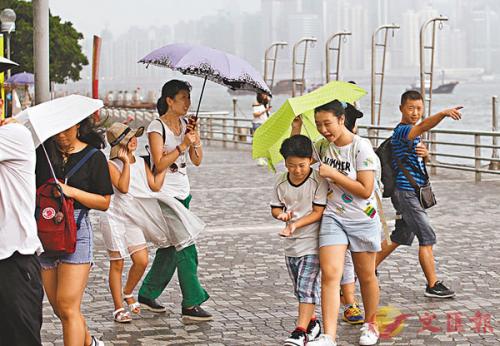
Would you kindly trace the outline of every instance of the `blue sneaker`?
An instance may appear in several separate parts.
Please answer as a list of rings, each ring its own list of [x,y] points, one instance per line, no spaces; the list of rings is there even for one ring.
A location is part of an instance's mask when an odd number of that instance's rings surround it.
[[[345,306],[344,311],[342,318],[342,320],[352,325],[360,324],[364,323],[364,319],[362,311],[356,303],[354,303]]]

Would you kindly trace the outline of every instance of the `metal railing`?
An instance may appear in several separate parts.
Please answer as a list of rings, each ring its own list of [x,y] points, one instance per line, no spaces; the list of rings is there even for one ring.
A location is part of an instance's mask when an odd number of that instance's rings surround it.
[[[154,119],[158,117],[158,114],[156,110],[149,108],[137,108],[115,107],[105,107],[100,110],[100,120],[104,126],[109,125],[114,122],[120,122],[129,124],[131,127],[146,126]],[[221,116],[225,117],[229,115],[229,112],[224,111],[208,112],[199,111],[199,117],[214,117]]]
[[[485,139],[494,139],[500,136],[500,132],[486,131],[475,131],[442,129],[435,129],[430,131],[432,134],[431,138],[435,138],[439,134],[440,140],[433,139],[425,142],[427,146],[432,147],[429,152],[430,160],[427,165],[431,167],[473,172],[475,173],[475,181],[480,182],[482,173],[493,174],[500,174],[500,170],[491,169],[489,165],[493,162],[498,163],[500,159],[494,155],[495,151],[499,149],[500,146],[493,144],[486,144]],[[377,141],[387,139],[392,133],[393,127],[364,125],[359,125],[360,135],[370,139],[373,143]]]
[[[240,144],[252,145],[252,119],[232,116],[228,114],[224,115],[206,115],[199,116],[199,127],[201,139],[209,146],[212,142],[222,142],[223,147],[227,147],[227,143],[232,143],[236,148]]]
[[[471,172],[475,172],[475,181],[480,182],[483,174],[500,174],[500,159],[497,154],[500,147],[497,143],[497,139],[500,135],[499,131],[477,131],[442,129],[431,130],[433,140],[426,141],[426,145],[431,148],[429,152],[430,158],[428,165],[433,168],[440,168]],[[237,148],[241,145],[252,145],[252,118],[235,117],[230,112],[199,112],[199,128],[201,137],[206,145],[218,142],[225,148],[230,144]],[[106,122],[111,123],[117,121],[123,122],[128,120],[130,125],[134,127],[141,126],[146,126],[159,115],[153,109],[140,109],[118,108],[102,108],[101,113],[101,119],[107,118]],[[365,125],[359,125],[359,135],[369,138],[374,144],[392,135],[393,127]],[[492,105],[496,105],[497,100],[494,96]],[[439,134],[439,140],[435,139]]]

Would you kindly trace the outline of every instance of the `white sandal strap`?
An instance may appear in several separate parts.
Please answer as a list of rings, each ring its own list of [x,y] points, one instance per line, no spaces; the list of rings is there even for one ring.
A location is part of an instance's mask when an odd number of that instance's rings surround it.
[[[128,305],[128,306],[130,310],[134,310],[141,307],[141,304],[139,302],[135,302],[133,303]]]
[[[116,318],[116,316],[120,314],[122,312],[126,313],[126,311],[123,307],[121,308],[120,308],[114,311],[113,313],[113,317]]]
[[[126,299],[130,299],[134,298],[134,297],[133,293],[129,294],[125,294],[123,291],[123,298]]]

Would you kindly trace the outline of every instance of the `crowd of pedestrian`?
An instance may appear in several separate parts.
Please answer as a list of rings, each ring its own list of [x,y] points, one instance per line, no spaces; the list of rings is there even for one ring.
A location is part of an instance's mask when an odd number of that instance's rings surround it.
[[[42,301],[44,290],[56,316],[61,320],[64,345],[100,345],[104,344],[91,334],[81,311],[82,301],[93,262],[93,229],[89,216],[89,210],[98,210],[101,230],[109,258],[109,286],[114,308],[108,316],[118,323],[130,323],[143,308],[158,313],[167,311],[158,299],[177,271],[182,297],[180,313],[184,321],[210,321],[214,317],[201,306],[210,298],[198,277],[198,253],[195,241],[206,225],[189,210],[191,199],[187,162],[199,167],[203,159],[202,144],[195,121],[186,117],[191,104],[189,83],[171,79],[163,87],[157,105],[159,116],[145,128],[133,129],[122,123],[112,124],[105,133],[110,150],[108,159],[102,151],[107,143],[95,130],[91,119],[87,118],[59,133],[35,149],[30,132],[12,119],[0,120],[0,237],[0,305],[8,318],[0,326],[0,345],[41,345]],[[400,217],[389,242],[382,239],[380,220],[380,162],[369,141],[356,135],[356,120],[363,114],[353,106],[337,100],[318,106],[314,111],[315,122],[322,139],[315,143],[301,133],[302,122],[299,116],[292,123],[292,135],[282,143],[281,151],[287,171],[277,174],[271,202],[272,216],[286,223],[281,233],[287,267],[299,305],[296,328],[285,341],[285,345],[336,345],[338,310],[344,304],[342,319],[350,324],[361,324],[360,345],[375,345],[379,338],[376,314],[380,294],[376,268],[399,245],[410,245],[416,235],[420,245],[419,260],[427,280],[425,296],[449,299],[455,293],[437,279],[432,250],[436,238],[418,194],[418,187],[429,184],[424,161],[427,151],[421,144],[421,136],[447,117],[457,120],[461,117],[459,107],[444,110],[421,121],[424,100],[417,91],[402,94],[400,108],[402,117],[392,136],[393,166],[396,176],[396,189],[391,199]],[[44,252],[46,237],[37,237],[37,220],[42,218],[65,222],[63,213],[40,207],[40,189],[51,181],[54,187],[50,197],[58,200],[61,196],[72,201],[76,237],[74,249],[66,252]],[[265,121],[271,108],[268,95],[259,94],[254,109],[254,131]],[[137,139],[147,133],[149,156],[136,156]],[[157,248],[148,273],[148,243]],[[354,295],[356,280],[360,287],[364,314]],[[131,257],[132,263],[123,285],[124,259]],[[316,313],[316,306],[322,306],[321,319]],[[137,295],[133,293],[142,280]]]

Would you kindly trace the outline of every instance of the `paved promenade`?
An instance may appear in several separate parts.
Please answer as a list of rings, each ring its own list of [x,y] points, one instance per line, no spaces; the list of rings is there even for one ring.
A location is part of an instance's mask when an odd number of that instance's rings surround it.
[[[83,308],[90,330],[108,345],[280,345],[294,327],[296,304],[277,233],[281,225],[270,217],[269,203],[273,176],[266,168],[258,167],[250,158],[250,151],[246,149],[237,150],[212,147],[207,150],[202,167],[189,169],[193,196],[192,210],[206,222],[208,227],[198,243],[200,260],[199,271],[201,280],[212,298],[203,306],[214,314],[214,321],[202,324],[183,325],[180,318],[180,290],[175,279],[159,299],[167,306],[167,314],[157,314],[144,311],[130,324],[119,324],[112,321],[113,306],[107,283],[108,262],[100,231],[95,232],[95,262],[84,298]],[[450,171],[440,170],[433,180],[438,202],[429,212],[438,237],[438,243],[435,249],[439,278],[457,291],[457,298],[449,300],[436,300],[423,297],[425,281],[418,263],[418,246],[398,249],[379,269],[381,292],[381,318],[386,325],[381,345],[500,345],[500,335],[500,180],[492,180],[474,184],[472,176]],[[44,302],[43,345],[62,345],[61,326],[49,305]],[[341,322],[338,334],[339,345],[357,345],[360,326],[350,326]],[[390,203],[385,207],[389,213]],[[395,328],[402,319],[403,324]]]

